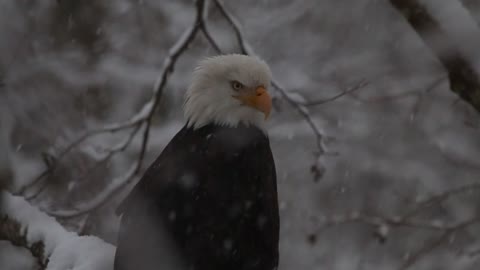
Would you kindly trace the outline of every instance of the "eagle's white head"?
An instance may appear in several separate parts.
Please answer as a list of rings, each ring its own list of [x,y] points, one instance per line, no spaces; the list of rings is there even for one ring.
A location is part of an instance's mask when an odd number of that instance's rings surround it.
[[[267,91],[270,87],[271,73],[267,64],[263,61],[255,57],[244,55],[234,54],[211,57],[201,61],[195,70],[193,75],[193,79],[187,91],[184,106],[184,114],[188,122],[188,126],[195,128],[199,128],[210,123],[234,127],[241,123],[248,125],[254,125],[262,129],[265,121],[269,115],[272,106],[271,99]]]

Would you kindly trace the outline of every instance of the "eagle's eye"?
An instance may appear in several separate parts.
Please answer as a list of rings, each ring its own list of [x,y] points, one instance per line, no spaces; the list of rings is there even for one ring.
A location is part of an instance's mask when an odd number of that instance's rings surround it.
[[[232,86],[233,90],[238,91],[244,88],[244,85],[241,83],[237,81],[232,81],[231,84],[231,88]]]

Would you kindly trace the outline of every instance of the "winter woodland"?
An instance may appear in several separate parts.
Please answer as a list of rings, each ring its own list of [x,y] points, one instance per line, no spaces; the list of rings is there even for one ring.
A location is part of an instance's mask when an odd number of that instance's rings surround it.
[[[56,1],[0,0],[0,269],[112,270],[119,218],[114,211],[148,166],[183,124],[182,101],[193,67],[202,57],[235,52],[260,56],[270,64],[274,77],[271,93],[274,97],[274,108],[268,130],[277,167],[281,222],[280,269],[327,270],[360,269],[377,270],[424,269],[480,269],[480,49],[480,0],[264,0],[260,1],[176,0]]]

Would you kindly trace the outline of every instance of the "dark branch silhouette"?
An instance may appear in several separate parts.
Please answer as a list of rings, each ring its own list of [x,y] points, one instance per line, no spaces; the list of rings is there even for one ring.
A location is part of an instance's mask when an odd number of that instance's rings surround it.
[[[465,101],[470,104],[480,113],[480,79],[472,64],[461,52],[461,50],[452,42],[452,38],[448,36],[433,16],[428,11],[426,7],[421,4],[416,0],[390,0],[393,6],[402,14],[412,27],[436,56],[448,73],[450,84],[450,89],[457,94]]]

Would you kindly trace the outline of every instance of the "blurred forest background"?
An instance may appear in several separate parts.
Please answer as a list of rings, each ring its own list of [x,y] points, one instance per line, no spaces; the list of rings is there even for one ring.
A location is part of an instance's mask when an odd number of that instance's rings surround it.
[[[464,84],[467,95],[456,95],[451,72],[460,70],[458,76],[466,76],[461,61],[447,73],[449,61],[438,61],[455,46],[474,69],[479,70],[480,36],[480,0],[432,0],[415,1],[359,0],[248,0],[242,1],[142,0],[90,1],[58,0],[0,0],[0,190],[0,269],[111,269],[118,221],[114,211],[146,167],[183,125],[182,101],[194,65],[203,57],[220,53],[242,52],[259,55],[270,64],[275,80],[271,91],[275,98],[275,108],[268,128],[277,168],[281,213],[280,269],[327,270],[356,269],[480,269],[480,87],[477,78]],[[425,28],[415,28],[415,16],[422,13],[400,6],[419,2],[441,27],[443,34],[423,32]],[[88,252],[102,255],[95,259]]]

